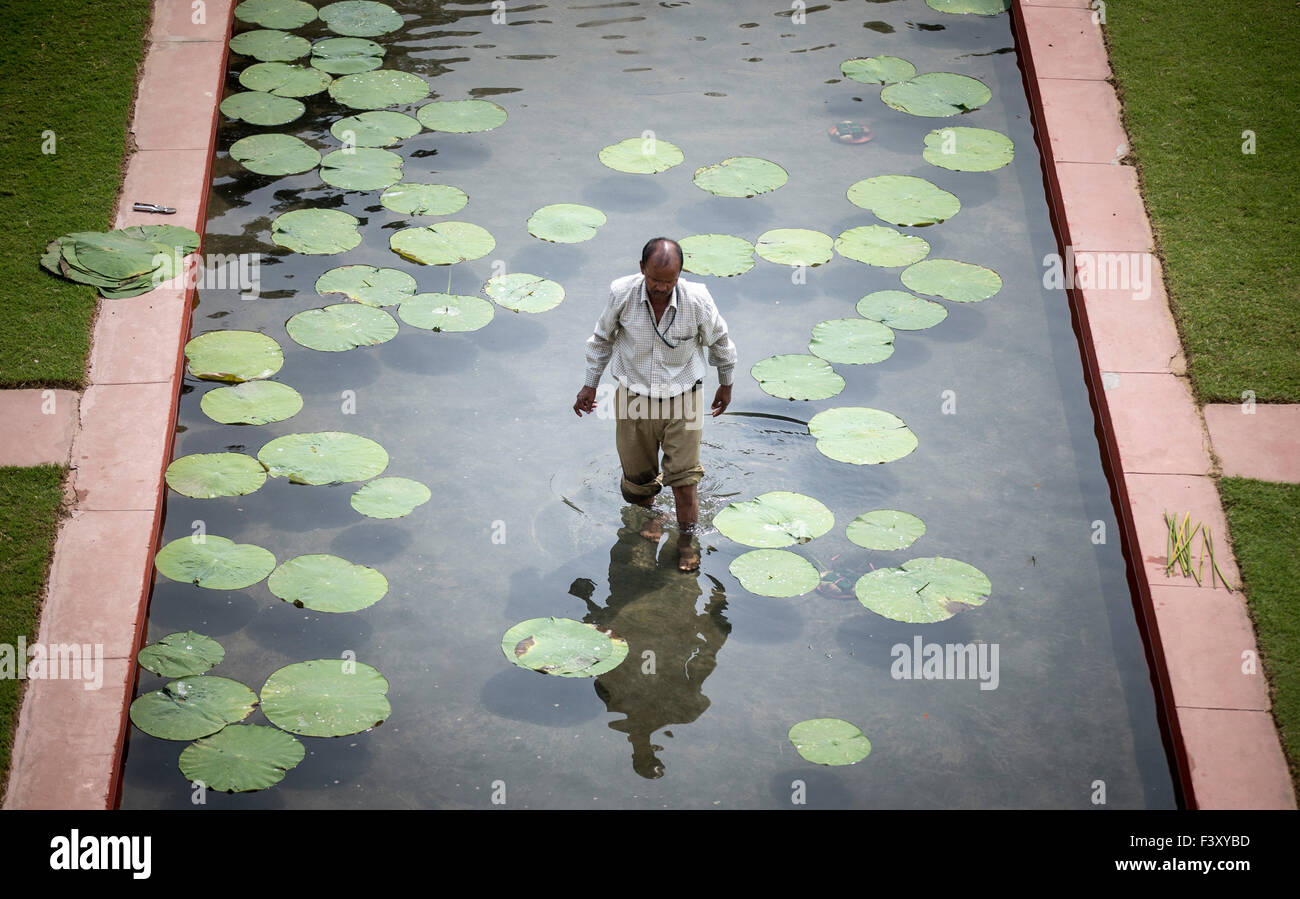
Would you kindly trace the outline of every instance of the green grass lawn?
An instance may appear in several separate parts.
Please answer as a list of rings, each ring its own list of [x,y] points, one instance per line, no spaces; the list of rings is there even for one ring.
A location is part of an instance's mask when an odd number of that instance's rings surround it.
[[[47,465],[35,467],[0,467],[0,644],[15,645],[20,634],[29,645],[36,641],[39,604],[52,554],[63,495],[61,486],[66,470],[63,466]],[[0,786],[7,781],[14,731],[18,710],[21,682],[14,679],[0,679]]]
[[[0,325],[0,387],[62,387],[81,390],[96,296],[93,288],[54,277],[38,267],[46,243],[72,231],[109,229],[124,156],[129,111],[150,12],[149,0],[11,0],[5,4],[7,26],[0,31],[0,169]],[[51,133],[55,152],[47,153]]]

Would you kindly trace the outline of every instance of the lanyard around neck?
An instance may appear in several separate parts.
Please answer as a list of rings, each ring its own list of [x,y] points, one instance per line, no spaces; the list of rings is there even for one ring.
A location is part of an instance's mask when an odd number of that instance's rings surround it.
[[[676,349],[681,344],[669,342],[664,333],[659,330],[658,324],[655,319],[653,308],[645,291],[643,281],[643,299],[646,305],[648,314],[656,333],[663,342],[670,348]],[[671,298],[670,303],[673,315],[665,330],[670,330],[677,314],[677,305],[671,305]],[[674,295],[676,295],[677,289],[677,285],[674,288]]]

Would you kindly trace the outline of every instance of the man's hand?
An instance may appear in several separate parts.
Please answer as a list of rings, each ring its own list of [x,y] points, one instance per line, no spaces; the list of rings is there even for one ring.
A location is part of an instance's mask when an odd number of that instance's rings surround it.
[[[597,391],[595,387],[584,386],[580,391],[573,407],[576,415],[580,417],[584,412],[589,413],[595,411]]]
[[[731,402],[732,392],[732,387],[729,385],[720,385],[715,395],[712,405],[712,415],[716,417],[722,414]]]

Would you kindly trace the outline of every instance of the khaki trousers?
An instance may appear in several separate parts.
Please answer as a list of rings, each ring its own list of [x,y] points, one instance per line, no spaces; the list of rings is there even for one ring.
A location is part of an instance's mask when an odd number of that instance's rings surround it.
[[[616,443],[623,471],[621,486],[624,498],[631,503],[657,494],[664,488],[697,485],[704,473],[699,457],[704,411],[704,391],[702,387],[670,399],[655,399],[630,393],[620,384],[615,395]],[[660,471],[659,452],[663,450],[663,465]]]

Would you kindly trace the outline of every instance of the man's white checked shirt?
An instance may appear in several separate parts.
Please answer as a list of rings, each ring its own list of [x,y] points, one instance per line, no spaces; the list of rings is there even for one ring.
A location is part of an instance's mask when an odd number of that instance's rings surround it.
[[[674,396],[690,389],[708,373],[704,354],[707,347],[709,365],[717,366],[720,385],[730,385],[738,353],[728,336],[727,326],[706,286],[679,278],[669,303],[657,325],[644,288],[644,275],[637,273],[611,282],[609,302],[587,341],[585,386],[596,387],[608,362],[611,375],[634,393],[658,398]]]

